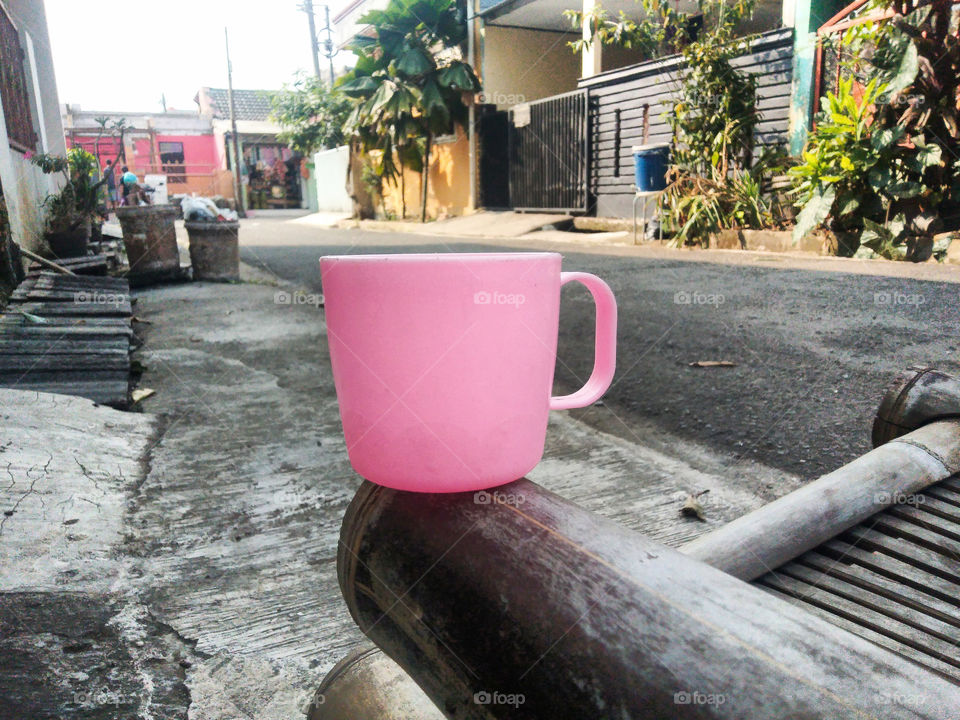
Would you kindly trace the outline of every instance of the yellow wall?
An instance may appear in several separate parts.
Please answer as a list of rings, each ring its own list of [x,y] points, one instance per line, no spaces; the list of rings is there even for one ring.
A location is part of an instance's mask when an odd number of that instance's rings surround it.
[[[469,145],[464,129],[457,127],[457,141],[433,145],[431,151],[430,174],[428,186],[427,218],[439,218],[462,215],[469,212]],[[408,217],[419,217],[421,198],[421,175],[408,169],[405,173],[405,194]],[[399,218],[402,206],[399,180],[396,186],[385,184],[383,192],[386,211]]]
[[[484,102],[498,105],[502,110],[518,103],[527,102],[574,90],[580,75],[580,57],[566,44],[579,38],[578,33],[563,33],[493,26],[484,27],[482,75]]]
[[[642,51],[635,49],[630,49],[614,46],[604,46],[601,51],[601,62],[603,71],[608,71],[637,64],[649,59]]]

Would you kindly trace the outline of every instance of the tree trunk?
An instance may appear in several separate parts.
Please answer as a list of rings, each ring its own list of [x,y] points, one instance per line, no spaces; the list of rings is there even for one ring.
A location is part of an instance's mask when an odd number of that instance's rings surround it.
[[[431,146],[432,135],[428,132],[426,140],[423,171],[421,187],[422,191],[421,206],[421,222],[426,222],[426,214],[428,193]]]
[[[402,163],[400,165],[400,178],[401,200],[401,220],[404,220],[406,216],[406,207],[405,184],[405,169]]]

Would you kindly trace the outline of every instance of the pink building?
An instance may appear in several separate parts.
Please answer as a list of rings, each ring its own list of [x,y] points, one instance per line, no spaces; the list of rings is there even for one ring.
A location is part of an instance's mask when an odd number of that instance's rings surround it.
[[[191,111],[170,111],[162,113],[108,113],[82,110],[76,105],[66,105],[63,112],[64,130],[68,147],[80,147],[100,157],[101,166],[119,154],[119,141],[115,138],[98,138],[99,128],[96,119],[104,116],[109,118],[108,126],[123,117],[128,128],[125,134],[125,158],[122,162],[141,179],[150,174],[167,175],[168,193],[233,197],[232,174],[224,168],[210,120]]]
[[[119,155],[118,139],[97,137],[100,132],[97,118],[108,117],[108,126],[123,118],[126,123],[124,163],[142,180],[149,174],[166,175],[168,193],[234,197],[232,140],[226,89],[203,87],[196,96],[197,110],[154,113],[129,113],[86,111],[75,105],[63,105],[62,114],[67,147],[81,147],[99,157],[102,165]],[[241,155],[240,174],[246,208],[266,208],[301,207],[304,195],[301,159],[276,138],[281,128],[270,119],[272,92],[256,90],[235,90],[236,122]]]

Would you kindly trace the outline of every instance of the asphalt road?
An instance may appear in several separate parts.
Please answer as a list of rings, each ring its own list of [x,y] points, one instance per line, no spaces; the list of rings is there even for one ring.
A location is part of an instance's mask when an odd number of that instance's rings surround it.
[[[574,243],[458,240],[354,230],[331,230],[264,221],[247,221],[241,233],[241,259],[313,291],[320,291],[318,256],[343,253],[558,249],[564,254],[564,269],[592,272],[607,280],[619,302],[618,372],[601,406],[573,412],[588,423],[639,443],[654,435],[694,442],[727,456],[731,474],[742,459],[756,461],[810,479],[829,471],[869,450],[872,418],[885,385],[902,369],[913,364],[930,364],[952,371],[960,370],[960,269],[900,266],[893,268],[791,258],[669,251],[642,252],[631,248],[612,249]],[[589,374],[592,363],[593,306],[585,289],[573,285],[563,291],[556,392],[575,390]],[[691,368],[690,362],[723,360],[735,363],[734,367]]]

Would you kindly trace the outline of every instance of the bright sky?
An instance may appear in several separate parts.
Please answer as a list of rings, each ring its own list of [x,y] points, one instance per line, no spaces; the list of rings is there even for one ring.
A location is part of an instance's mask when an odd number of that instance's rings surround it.
[[[162,111],[161,95],[165,93],[168,109],[195,110],[193,99],[200,86],[227,87],[223,26],[229,27],[234,87],[240,89],[278,89],[300,69],[312,72],[307,14],[297,9],[300,0],[45,0],[60,102],[80,105],[86,110]],[[315,0],[318,30],[324,25],[322,3]],[[348,0],[331,0],[332,16]],[[325,73],[328,61],[321,54],[321,68]]]

